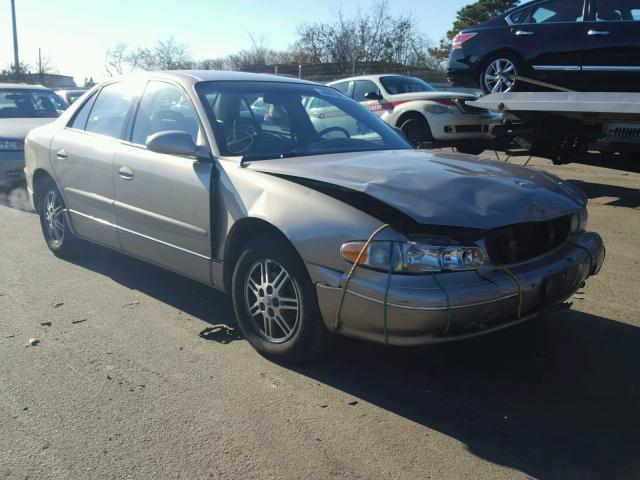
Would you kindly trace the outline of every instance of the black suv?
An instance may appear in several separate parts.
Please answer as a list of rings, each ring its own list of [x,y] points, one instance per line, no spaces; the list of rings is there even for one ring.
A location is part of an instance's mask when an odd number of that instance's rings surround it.
[[[480,87],[485,93],[536,89],[541,86],[518,80],[518,76],[582,91],[640,90],[640,0],[536,0],[516,7],[489,21],[462,31],[453,41],[453,49],[449,59],[448,78],[455,86]]]

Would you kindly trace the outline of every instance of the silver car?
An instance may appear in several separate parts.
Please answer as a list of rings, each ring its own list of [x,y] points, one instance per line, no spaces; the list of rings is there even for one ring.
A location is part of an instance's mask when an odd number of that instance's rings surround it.
[[[29,130],[49,122],[58,117],[67,106],[65,102],[53,92],[45,87],[22,84],[7,84],[0,83],[0,186],[13,186],[24,182],[24,140]]]
[[[164,267],[231,294],[238,324],[245,338],[261,353],[278,360],[299,361],[319,355],[336,333],[394,345],[417,345],[475,336],[527,320],[564,301],[603,265],[604,247],[598,234],[586,232],[586,196],[574,187],[546,173],[472,156],[416,152],[397,132],[372,113],[333,88],[294,79],[242,73],[195,71],[135,74],[97,86],[52,124],[32,130],[26,141],[28,191],[39,214],[46,243],[57,256],[73,255],[86,239]],[[305,106],[318,98],[336,109],[318,132]],[[258,99],[272,106],[268,121],[250,108]],[[353,118],[354,132],[344,126],[343,116]]]

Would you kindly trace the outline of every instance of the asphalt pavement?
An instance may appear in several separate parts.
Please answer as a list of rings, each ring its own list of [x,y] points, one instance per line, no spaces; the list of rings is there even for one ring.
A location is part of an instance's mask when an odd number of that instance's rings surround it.
[[[73,261],[58,260],[45,248],[36,214],[29,213],[23,190],[0,194],[0,210],[0,479],[329,479],[482,479],[486,478],[631,479],[640,477],[640,173],[576,164],[557,167],[536,158],[530,164],[551,171],[583,188],[590,197],[590,228],[603,234],[608,251],[603,271],[572,299],[574,308],[484,338],[427,348],[395,349],[348,340],[340,341],[324,360],[300,367],[281,366],[261,358],[236,332],[229,300],[222,294],[180,276],[96,246]]]

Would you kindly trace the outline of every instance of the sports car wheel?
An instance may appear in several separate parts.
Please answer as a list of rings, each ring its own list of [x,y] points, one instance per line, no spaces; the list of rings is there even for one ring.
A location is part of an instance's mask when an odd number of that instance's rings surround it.
[[[243,250],[236,265],[232,280],[232,296],[235,313],[239,327],[246,339],[262,354],[275,360],[297,362],[308,360],[320,355],[327,345],[332,335],[325,326],[318,307],[316,293],[303,262],[288,243],[274,235],[250,241]]]

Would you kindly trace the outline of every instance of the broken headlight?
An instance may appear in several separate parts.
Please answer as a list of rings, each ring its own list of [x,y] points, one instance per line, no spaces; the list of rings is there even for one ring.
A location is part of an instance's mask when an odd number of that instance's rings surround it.
[[[571,234],[577,234],[586,231],[588,220],[588,213],[586,209],[579,211],[571,215]]]
[[[424,273],[446,271],[456,271],[477,269],[485,263],[485,255],[482,249],[472,246],[434,245],[421,242],[401,242],[375,241],[365,248],[366,242],[350,242],[343,245],[341,249],[341,257],[354,264],[362,251],[358,264],[362,266],[385,271],[389,270],[390,264],[393,273]]]

